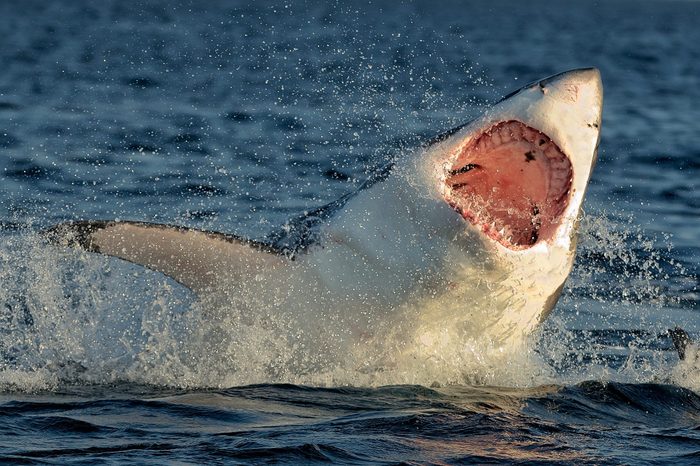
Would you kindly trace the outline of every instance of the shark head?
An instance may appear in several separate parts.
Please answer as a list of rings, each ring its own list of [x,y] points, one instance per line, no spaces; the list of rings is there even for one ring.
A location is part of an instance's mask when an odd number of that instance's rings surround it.
[[[573,264],[576,244],[576,228],[586,189],[596,159],[600,133],[602,104],[602,83],[597,69],[589,68],[569,71],[529,84],[505,97],[479,117],[441,137],[417,158],[418,169],[435,205],[446,205],[441,214],[459,217],[465,245],[452,256],[456,270],[463,270],[464,279],[456,281],[475,283],[475,277],[488,284],[487,289],[478,291],[465,290],[463,300],[479,300],[490,316],[479,320],[499,327],[498,334],[529,333],[554,307]],[[481,299],[486,292],[491,297]]]
[[[471,224],[501,246],[512,251],[523,251],[544,243],[569,246],[573,239],[575,220],[578,216],[595,159],[599,140],[602,104],[602,87],[599,72],[593,68],[566,72],[528,85],[503,99],[480,118],[465,126],[454,135],[456,146],[436,165],[439,188],[445,200]]]

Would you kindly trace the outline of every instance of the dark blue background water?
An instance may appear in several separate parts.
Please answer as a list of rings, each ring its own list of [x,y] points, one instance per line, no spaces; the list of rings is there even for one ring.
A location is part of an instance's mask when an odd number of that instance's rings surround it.
[[[700,460],[700,369],[693,359],[679,365],[664,330],[680,324],[697,337],[700,210],[700,4],[694,1],[524,2],[497,0],[488,2],[334,3],[291,2],[268,5],[233,2],[0,2],[0,220],[3,226],[0,256],[0,458],[19,463],[226,463],[335,461],[341,463],[448,462],[619,463],[694,463]],[[539,374],[508,372],[508,378],[465,371],[464,383],[370,388],[313,388],[282,384],[246,385],[264,380],[231,370],[215,345],[209,348],[212,362],[205,380],[189,374],[183,361],[207,361],[189,353],[172,329],[188,323],[193,298],[160,276],[112,261],[58,252],[41,244],[35,232],[58,221],[80,218],[119,218],[182,224],[260,237],[282,225],[287,218],[355,189],[374,168],[422,140],[473,117],[490,102],[532,80],[581,65],[601,68],[606,93],[600,158],[590,186],[576,267],[561,302],[533,343]],[[339,385],[353,385],[354,374],[347,374]]]

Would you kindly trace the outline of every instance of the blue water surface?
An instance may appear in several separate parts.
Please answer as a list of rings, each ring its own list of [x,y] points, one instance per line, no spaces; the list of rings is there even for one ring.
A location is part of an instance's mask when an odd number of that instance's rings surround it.
[[[344,464],[506,463],[549,464],[696,464],[700,459],[700,377],[693,357],[680,364],[665,331],[678,324],[700,338],[698,277],[700,265],[700,3],[691,0],[533,1],[294,2],[44,1],[0,2],[0,239],[0,461],[19,464],[233,464],[334,462]],[[306,379],[262,380],[226,363],[226,336],[207,335],[208,354],[190,354],[175,329],[195,326],[190,314],[199,306],[188,292],[162,276],[112,260],[47,248],[36,232],[55,223],[75,219],[125,219],[178,224],[260,238],[281,227],[286,220],[355,190],[375,169],[440,132],[469,120],[502,96],[531,81],[572,68],[599,67],[604,81],[605,101],[599,159],[588,191],[575,268],[556,310],[535,337],[532,349],[539,363],[536,377],[528,365],[505,379],[486,374],[417,385],[388,380],[381,386],[366,386],[351,373],[320,384]],[[215,360],[206,380],[193,377],[185,368]]]

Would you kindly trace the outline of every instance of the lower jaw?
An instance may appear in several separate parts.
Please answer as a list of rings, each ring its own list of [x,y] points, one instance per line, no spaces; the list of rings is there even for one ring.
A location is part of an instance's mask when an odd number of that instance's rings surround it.
[[[498,243],[510,250],[518,251],[531,248],[541,240],[539,236],[539,230],[534,230],[526,234],[527,240],[513,241],[512,236],[508,235],[507,230],[502,232],[494,222],[480,222],[475,214],[469,211],[461,209],[453,203],[449,204],[469,223],[483,234],[493,241]],[[522,237],[523,233],[518,236]]]

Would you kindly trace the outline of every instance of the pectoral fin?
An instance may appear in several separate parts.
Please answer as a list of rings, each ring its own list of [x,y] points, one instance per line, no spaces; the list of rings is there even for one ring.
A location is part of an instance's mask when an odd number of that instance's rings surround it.
[[[160,272],[174,279],[199,294],[217,285],[223,278],[232,279],[249,277],[282,265],[289,260],[278,253],[269,245],[225,234],[167,225],[136,222],[108,221],[83,221],[60,224],[45,231],[45,235],[52,243],[71,247],[79,246],[88,251],[116,257]]]
[[[684,360],[686,355],[687,348],[692,342],[687,332],[683,329],[679,327],[672,328],[674,329],[669,329],[668,333],[671,338],[680,360]]]

